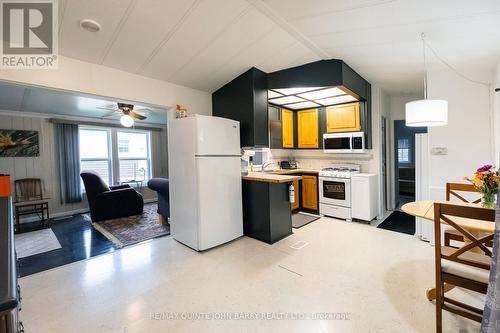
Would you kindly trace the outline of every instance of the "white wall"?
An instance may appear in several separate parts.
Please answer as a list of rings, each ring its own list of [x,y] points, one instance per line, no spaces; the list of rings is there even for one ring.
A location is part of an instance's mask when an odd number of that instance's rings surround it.
[[[35,117],[14,111],[8,112],[4,111],[0,111],[0,128],[5,129],[28,130],[34,130],[39,132],[40,157],[4,157],[0,158],[0,173],[10,174],[12,180],[29,177],[40,178],[43,183],[43,187],[44,197],[49,198],[49,207],[51,217],[63,216],[81,212],[86,210],[87,205],[86,200],[80,203],[70,204],[60,204],[60,194],[57,157],[57,153],[55,145],[55,135],[54,124],[50,123],[48,117],[43,117],[39,116]],[[155,131],[151,132],[152,159],[153,165],[152,172],[153,176],[167,176],[167,167],[166,140],[166,128],[162,131]],[[144,200],[156,199],[156,192],[148,190],[146,185],[143,190]],[[100,120],[92,119],[93,122],[100,122]],[[106,126],[105,121],[102,126]]]
[[[493,81],[492,91],[493,97],[492,106],[492,110],[494,117],[494,124],[495,146],[496,166],[500,168],[500,91],[494,92],[494,88],[500,88],[500,61],[496,68]]]
[[[0,80],[9,81],[25,84],[92,94],[130,101],[147,103],[166,108],[175,107],[175,104],[181,104],[187,107],[190,113],[195,113],[211,115],[211,94],[209,93],[141,76],[99,65],[88,63],[59,55],[59,68],[55,70],[17,70],[13,69],[0,71]]]
[[[437,156],[429,153],[430,171],[430,194],[432,199],[444,199],[446,182],[460,182],[464,176],[471,175],[481,165],[494,162],[494,139],[490,100],[490,87],[470,82],[447,69],[437,69],[428,72],[428,99],[446,99],[449,103],[449,122],[447,126],[429,128],[429,143],[430,149],[437,147],[443,147],[448,149],[448,154],[444,156]],[[466,73],[470,77],[485,82],[491,82],[491,73],[477,73]]]

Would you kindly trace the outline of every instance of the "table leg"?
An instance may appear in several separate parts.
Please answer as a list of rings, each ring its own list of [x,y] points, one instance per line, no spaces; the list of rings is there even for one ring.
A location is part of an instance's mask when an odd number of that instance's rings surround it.
[[[42,218],[41,222],[42,228],[45,228],[45,213],[44,206],[42,203],[41,208]]]
[[[434,287],[430,288],[426,291],[426,296],[429,301],[435,300],[437,298],[436,295],[436,288]],[[444,283],[444,293],[445,293],[453,289],[456,286],[446,283]]]
[[[15,212],[16,211],[15,213],[16,217],[16,224],[17,228],[16,228],[17,233],[20,233],[20,223],[19,210],[16,206]]]

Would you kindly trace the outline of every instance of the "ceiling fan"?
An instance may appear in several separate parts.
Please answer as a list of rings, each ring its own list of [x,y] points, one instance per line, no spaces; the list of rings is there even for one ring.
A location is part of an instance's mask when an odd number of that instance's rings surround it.
[[[134,105],[125,103],[117,103],[117,107],[114,108],[98,107],[100,109],[112,110],[113,111],[103,116],[103,118],[111,117],[116,114],[120,114],[122,115],[120,119],[121,124],[125,127],[130,127],[134,125],[134,118],[140,120],[145,120],[147,117],[137,112],[140,111],[151,111],[148,109],[134,110]]]

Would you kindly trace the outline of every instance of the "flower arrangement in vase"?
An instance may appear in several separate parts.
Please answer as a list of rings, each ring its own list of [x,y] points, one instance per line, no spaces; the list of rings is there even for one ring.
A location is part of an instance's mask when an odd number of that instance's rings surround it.
[[[496,200],[496,196],[498,192],[499,180],[499,170],[495,170],[495,167],[492,165],[485,165],[476,170],[473,179],[467,177],[463,178],[472,184],[482,195],[482,206],[485,208],[495,208]]]

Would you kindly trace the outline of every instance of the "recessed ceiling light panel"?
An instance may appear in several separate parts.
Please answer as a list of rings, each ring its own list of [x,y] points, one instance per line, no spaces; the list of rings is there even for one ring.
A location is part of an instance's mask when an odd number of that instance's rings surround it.
[[[88,19],[82,19],[80,22],[80,27],[85,30],[91,32],[96,32],[100,31],[102,27],[101,26],[99,23],[94,20]]]
[[[271,90],[269,90],[268,93],[268,99],[280,97],[284,96],[283,95],[275,91]]]
[[[269,100],[270,103],[272,103],[280,105],[299,102],[304,102],[305,100],[301,98],[294,96],[287,96],[285,97],[277,98]]]
[[[356,101],[358,100],[354,97],[349,95],[341,95],[343,96],[338,96],[329,98],[321,99],[316,99],[315,102],[319,103],[325,106],[338,104]]]
[[[302,97],[306,99],[313,100],[343,95],[345,94],[345,92],[338,88],[334,87],[335,88],[329,88],[310,92],[299,94],[300,97]]]
[[[302,93],[309,91],[320,89],[324,88],[325,87],[302,87],[298,88],[290,88],[276,89],[272,89],[284,95],[294,95]]]
[[[304,102],[296,103],[284,105],[284,107],[296,110],[300,109],[309,108],[313,108],[321,106],[321,105],[318,104],[310,101],[306,101]]]

